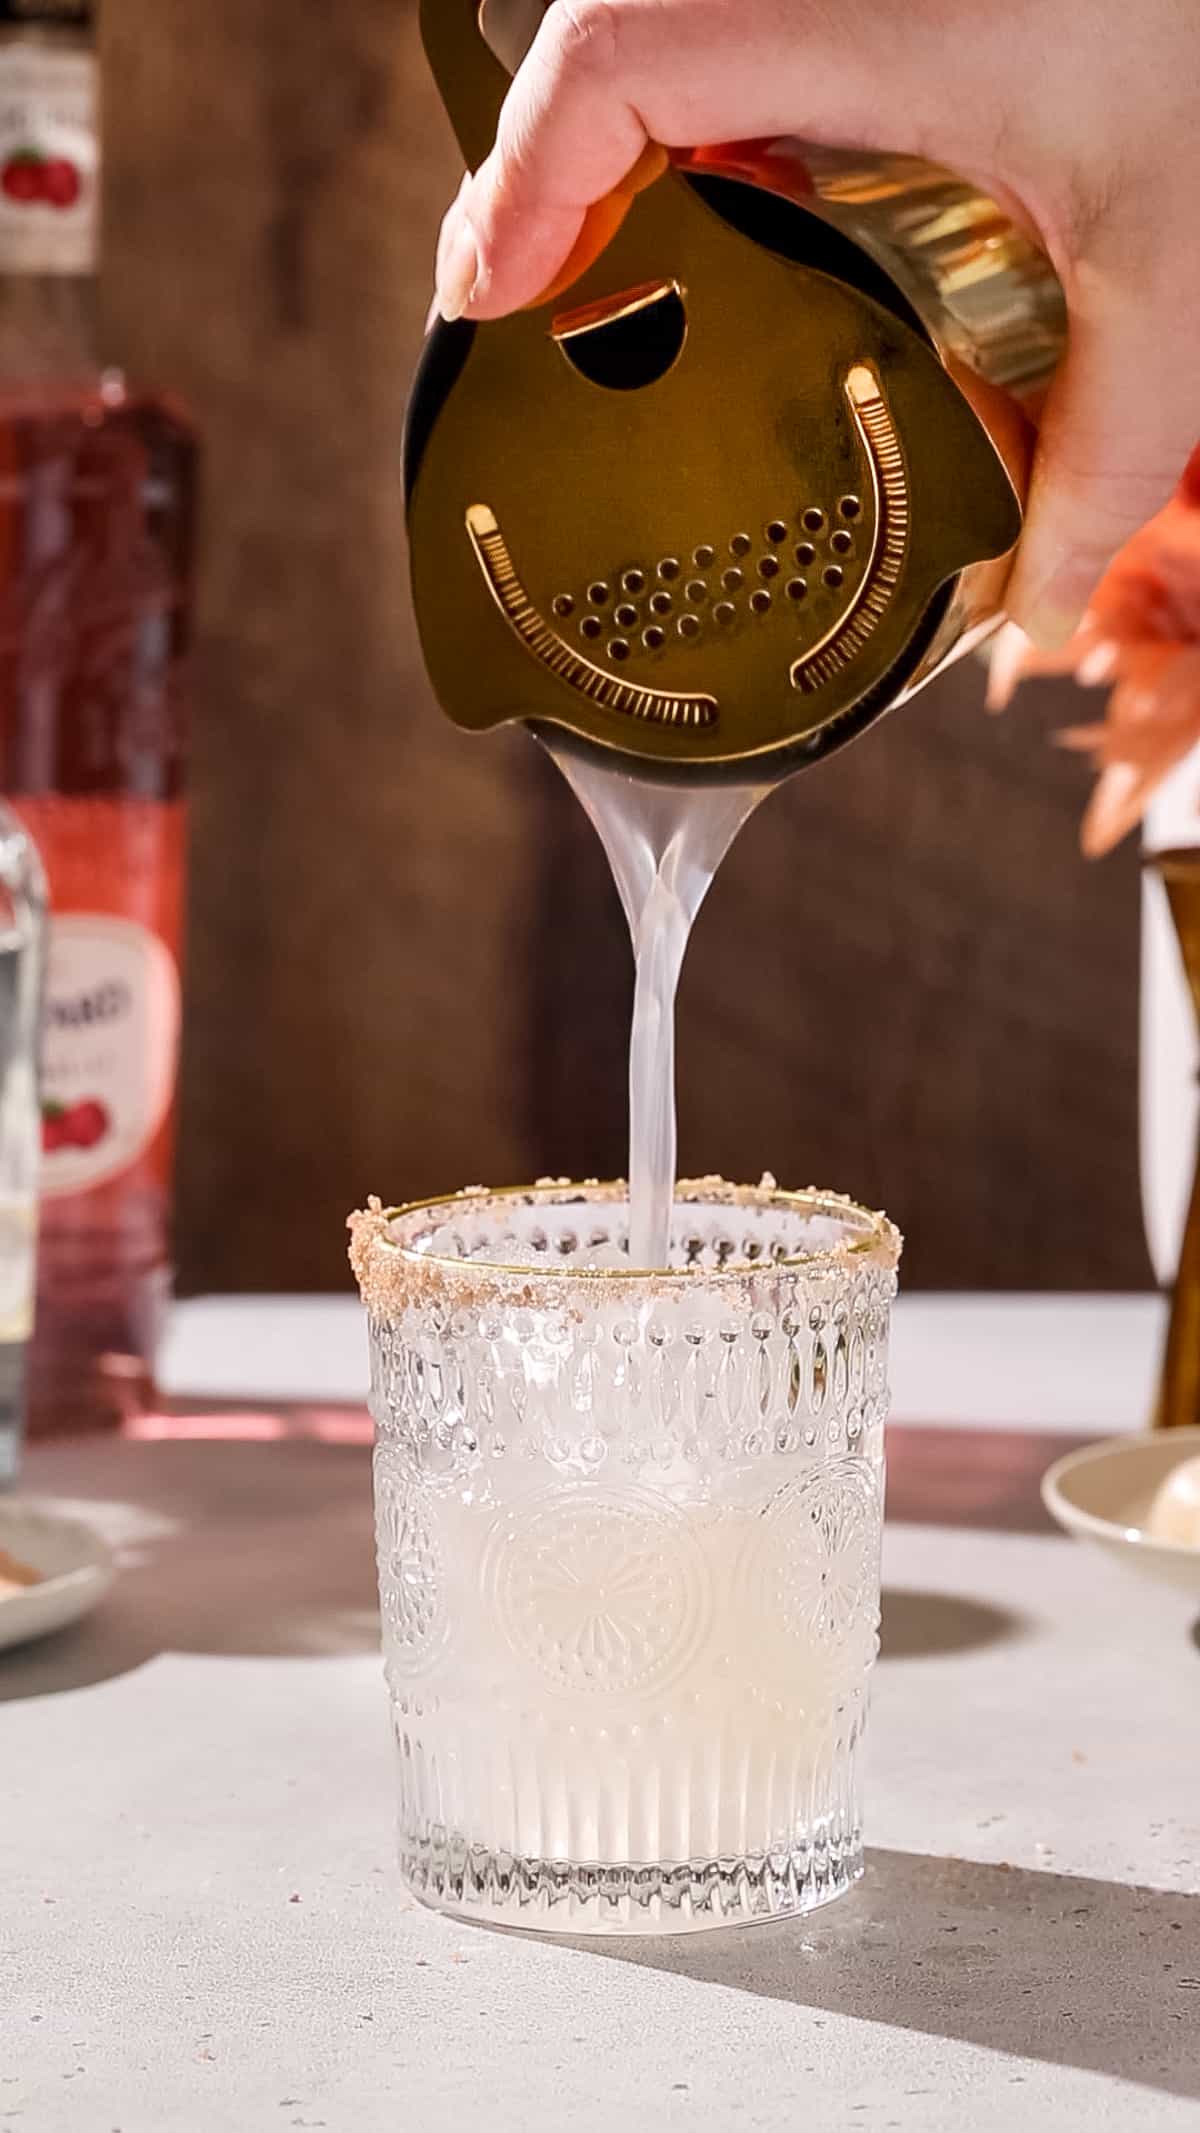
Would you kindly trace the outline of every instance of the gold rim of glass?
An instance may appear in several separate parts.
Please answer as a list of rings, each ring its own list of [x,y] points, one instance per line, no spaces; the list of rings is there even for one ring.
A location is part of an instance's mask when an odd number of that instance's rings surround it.
[[[748,1274],[804,1272],[876,1260],[894,1271],[904,1242],[887,1215],[830,1190],[809,1188],[794,1192],[777,1186],[732,1186],[722,1179],[679,1180],[674,1204],[779,1209],[794,1213],[827,1214],[831,1219],[856,1221],[864,1227],[861,1236],[847,1235],[833,1245],[762,1261],[734,1261],[723,1267],[648,1267],[592,1268],[562,1264],[509,1263],[428,1252],[389,1236],[379,1236],[379,1246],[415,1268],[446,1270],[447,1274],[608,1282],[673,1281],[683,1284],[743,1278]],[[388,1224],[443,1209],[450,1218],[454,1212],[501,1202],[570,1206],[583,1203],[601,1206],[627,1200],[629,1188],[624,1180],[578,1182],[557,1180],[516,1187],[470,1189],[381,1210],[381,1218]]]

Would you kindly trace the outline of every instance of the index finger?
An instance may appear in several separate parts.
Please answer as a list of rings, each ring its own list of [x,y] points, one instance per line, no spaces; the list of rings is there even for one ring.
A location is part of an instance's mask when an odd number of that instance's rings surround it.
[[[456,207],[472,232],[479,267],[469,309],[477,319],[500,315],[533,300],[556,280],[580,244],[588,211],[618,189],[646,153],[650,136],[619,73],[619,34],[612,10],[594,0],[558,0],[548,11],[502,109],[495,146]]]
[[[493,318],[533,301],[553,283],[580,240],[588,210],[625,184],[652,142],[668,147],[794,132],[801,115],[812,138],[850,139],[865,126],[873,99],[847,33],[802,6],[781,6],[778,0],[744,0],[734,9],[724,0],[553,0],[503,107],[495,146],[448,217],[442,255],[469,259],[474,271],[460,301],[474,318]]]

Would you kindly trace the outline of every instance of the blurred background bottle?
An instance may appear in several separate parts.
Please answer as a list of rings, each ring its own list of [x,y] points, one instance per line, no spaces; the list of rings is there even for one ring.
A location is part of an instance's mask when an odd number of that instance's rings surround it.
[[[169,1226],[184,870],[184,712],[181,682],[187,643],[196,455],[192,426],[169,398],[135,389],[96,358],[95,306],[100,158],[94,7],[74,0],[0,0],[0,785],[42,852],[51,906],[42,1061],[41,1231],[36,1324],[27,1383],[31,1435],[116,1423],[148,1383],[170,1283]]]
[[[11,810],[0,801],[0,1488],[15,1478],[21,1443],[28,1350],[34,1315],[34,1279],[41,1122],[38,1095],[38,1056],[45,952],[46,886],[40,859],[28,833]]]

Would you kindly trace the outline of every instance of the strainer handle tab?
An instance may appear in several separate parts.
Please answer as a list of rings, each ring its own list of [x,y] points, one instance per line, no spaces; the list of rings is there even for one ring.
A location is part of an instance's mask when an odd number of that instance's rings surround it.
[[[482,35],[481,0],[420,0],[420,29],[427,58],[468,167],[475,170],[491,149],[510,77]]]

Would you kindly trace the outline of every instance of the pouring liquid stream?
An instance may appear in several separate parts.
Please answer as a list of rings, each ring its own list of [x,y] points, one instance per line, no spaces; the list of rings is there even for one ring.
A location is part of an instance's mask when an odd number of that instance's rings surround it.
[[[676,1170],[675,1009],[679,979],[693,924],[716,873],[737,834],[772,786],[765,783],[707,785],[659,784],[547,738],[544,743],[588,815],[605,849],[630,930],[636,974],[630,1053],[629,1265],[641,1269],[667,1267]]]

